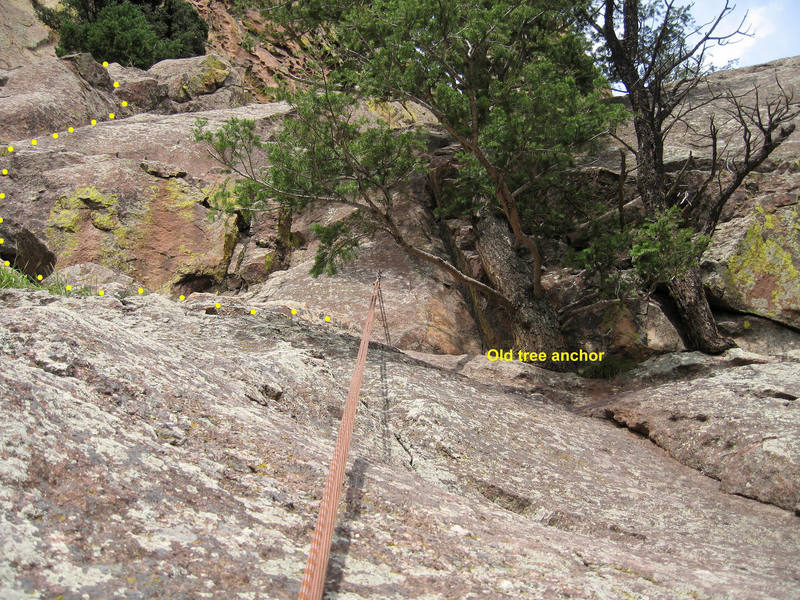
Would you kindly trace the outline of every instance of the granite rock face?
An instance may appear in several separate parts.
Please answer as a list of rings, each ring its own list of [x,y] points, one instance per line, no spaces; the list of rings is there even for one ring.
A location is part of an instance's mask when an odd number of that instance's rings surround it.
[[[48,28],[36,18],[31,0],[4,0],[0,15],[0,69],[15,69],[19,67],[39,60],[43,56],[52,55],[52,45]],[[52,8],[58,3],[54,0],[42,0],[40,4]]]
[[[196,118],[207,118],[212,128],[233,116],[253,119],[265,130],[274,125],[274,120],[289,111],[284,103],[203,112],[162,115],[146,113],[75,128],[74,133],[62,133],[58,139],[44,138],[36,146],[17,141],[14,153],[0,159],[9,176],[2,178],[5,199],[0,202],[2,214],[24,225],[58,257],[58,268],[91,261],[134,277],[148,287],[175,294],[205,289],[224,280],[238,231],[233,217],[210,222],[206,200],[214,187],[226,178],[201,145],[189,141]]]
[[[735,367],[708,376],[651,387],[621,395],[602,409],[605,415],[635,431],[642,433],[681,462],[721,481],[722,490],[773,504],[789,510],[800,504],[800,423],[797,400],[800,393],[800,361],[791,361],[771,364],[752,364]]]
[[[0,403],[4,417],[0,423],[0,588],[5,598],[157,597],[296,598],[358,341],[330,326],[308,324],[280,309],[220,296],[220,309],[208,309],[208,300],[174,303],[160,296],[70,298],[29,291],[0,291]],[[800,592],[800,520],[789,511],[726,492],[746,489],[727,469],[767,490],[766,479],[798,481],[791,462],[793,442],[780,436],[796,427],[796,411],[784,405],[797,363],[733,368],[716,376],[725,397],[707,401],[705,423],[694,418],[699,411],[676,400],[677,425],[721,423],[748,438],[750,425],[718,416],[717,407],[746,414],[768,407],[774,417],[782,410],[781,433],[754,414],[769,439],[714,467],[720,482],[674,460],[645,438],[603,420],[581,416],[548,400],[548,390],[530,394],[480,382],[426,364],[375,343],[370,348],[343,503],[334,543],[327,591],[345,598],[486,598],[794,599]],[[759,455],[767,471],[742,468]],[[714,390],[702,382],[693,401]],[[738,379],[750,392],[735,395]]]

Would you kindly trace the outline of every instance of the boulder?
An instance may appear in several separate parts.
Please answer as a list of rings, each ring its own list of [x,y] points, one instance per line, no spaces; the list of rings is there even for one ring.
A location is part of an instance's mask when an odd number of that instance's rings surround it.
[[[216,597],[296,598],[358,343],[355,337],[255,304],[259,314],[251,316],[242,298],[217,297],[221,310],[210,313],[207,302],[180,305],[155,294],[125,298],[52,296],[40,291],[0,290],[0,438],[2,445],[0,524],[0,586],[6,597]],[[800,591],[798,519],[792,512],[722,491],[718,482],[672,459],[649,441],[609,422],[580,416],[533,394],[507,390],[423,364],[376,343],[370,347],[326,587],[339,597],[580,598],[756,598],[795,599]],[[774,394],[791,394],[792,366],[775,364],[772,371],[720,375],[728,397],[718,403],[731,415],[767,408],[753,442],[721,463],[736,470],[760,452],[762,474],[743,471],[755,487],[770,478],[788,489],[799,480],[790,460],[797,437],[772,439],[777,428],[788,433],[798,414]],[[714,425],[718,414],[712,410],[680,407],[678,425]],[[761,394],[732,394],[735,378]],[[766,422],[784,409],[780,423]]]
[[[746,314],[717,311],[715,315],[720,329],[725,335],[732,337],[739,347],[743,350],[760,354],[781,356],[800,349],[800,331],[787,327],[768,319]]]
[[[717,226],[712,243],[703,258],[703,279],[711,301],[721,307],[759,315],[796,328],[800,327],[800,204],[795,197],[794,204],[768,212],[760,205],[756,205],[752,213],[740,218],[734,218]]]
[[[3,125],[0,138],[4,145],[22,140],[17,146],[21,148],[21,144],[30,145],[30,138],[50,136],[53,132],[65,132],[69,126],[79,127],[93,119],[107,118],[109,113],[118,109],[110,93],[93,88],[79,75],[78,68],[68,60],[61,60],[54,58],[45,58],[37,62],[25,65],[7,73],[7,80],[0,95],[0,121]]]
[[[347,218],[353,211],[352,206],[314,206],[297,216],[293,224],[293,238],[302,244],[292,252],[288,269],[273,272],[264,283],[253,286],[246,296],[258,301],[279,300],[286,302],[302,302],[321,316],[328,315],[336,326],[355,332],[360,332],[374,282],[379,272],[383,275],[382,289],[391,343],[398,348],[438,354],[480,353],[479,332],[460,292],[449,277],[430,265],[410,256],[396,245],[387,234],[380,233],[359,248],[357,258],[343,265],[335,276],[324,275],[314,278],[309,273],[319,243],[309,228],[312,223],[328,224]],[[433,217],[425,206],[422,185],[418,181],[408,197],[397,198],[395,205],[398,223],[410,240],[427,250],[446,256],[443,245],[436,235]],[[386,341],[382,327],[375,327],[373,340]]]
[[[678,351],[686,349],[678,331],[666,315],[661,305],[654,301],[645,299],[625,301],[613,299],[600,301],[568,310],[564,315],[563,330],[570,343],[570,347],[582,348],[588,351],[606,352],[608,357],[613,356],[634,361],[644,360],[655,354]]]
[[[246,104],[249,100],[249,95],[242,86],[241,77],[228,60],[217,54],[187,58],[162,60],[148,69],[146,73],[166,86],[167,96],[177,104],[190,103],[185,107],[173,107],[174,111],[208,110],[218,108],[232,108]]]
[[[123,67],[116,63],[111,63],[108,67],[108,74],[120,85],[116,89],[116,94],[119,98],[124,99],[133,107],[137,107],[143,110],[154,110],[168,97],[167,85],[146,71],[132,67]]]
[[[53,53],[53,46],[49,29],[37,19],[31,0],[5,0],[0,11],[0,69],[14,69],[40,60],[44,57],[51,57]],[[42,5],[52,8],[57,4],[57,0],[41,0]]]

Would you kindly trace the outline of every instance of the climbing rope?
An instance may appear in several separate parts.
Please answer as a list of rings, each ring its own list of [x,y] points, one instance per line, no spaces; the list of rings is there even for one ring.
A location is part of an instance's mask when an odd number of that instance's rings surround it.
[[[299,593],[298,600],[321,600],[334,530],[336,514],[343,484],[347,458],[364,370],[377,299],[380,295],[380,274],[374,284],[354,371],[352,376],[348,395],[326,484],[314,533],[304,576]]]

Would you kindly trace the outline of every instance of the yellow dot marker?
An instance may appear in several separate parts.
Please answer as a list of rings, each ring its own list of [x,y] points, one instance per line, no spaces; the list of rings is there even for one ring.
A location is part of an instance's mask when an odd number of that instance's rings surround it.
[[[111,112],[113,113],[109,113],[109,117],[110,119],[114,119],[115,117],[115,113]]]
[[[144,289],[140,287],[138,289],[138,294],[140,294],[140,295],[144,293]]]
[[[53,139],[57,139],[59,138],[59,134],[57,133],[53,133],[52,135]]]
[[[97,121],[94,119],[91,120],[91,124],[92,126],[96,125]]]
[[[324,318],[325,322],[330,322],[331,319],[330,316],[325,316]]]
[[[121,104],[122,106],[123,107],[127,107],[128,103],[128,102],[123,100]]]
[[[257,313],[256,309],[251,309],[250,313],[251,315],[255,315]]]
[[[297,310],[295,309],[291,309],[291,313],[292,315],[296,315],[297,314]]]
[[[105,293],[104,290],[99,290],[98,293],[99,296],[104,296]]]
[[[105,68],[107,68],[109,64],[107,61],[103,61],[102,66]]]
[[[69,127],[68,128],[68,133],[72,133],[74,132],[74,128],[71,126]]]
[[[36,146],[38,143],[39,142],[35,139],[34,139],[32,140],[31,141],[31,145]]]
[[[2,169],[2,175],[4,175],[4,176],[8,174],[8,170],[6,169]]]
[[[9,267],[10,267],[10,261],[6,260],[5,262],[4,260],[4,266]]]
[[[0,193],[0,199],[4,199],[5,197],[5,193]]]
[[[217,302],[216,304],[215,302],[215,307],[216,309],[220,309],[221,307],[221,303]]]
[[[65,287],[66,291],[70,291],[72,290],[72,286],[68,284]]]
[[[7,149],[9,153],[12,153],[14,151],[14,147],[12,146],[8,146]]]
[[[115,81],[113,85],[115,89],[119,87],[119,82]]]
[[[4,244],[4,239],[2,238],[0,238],[0,245]]]
[[[179,301],[183,301],[185,300],[185,296],[184,295],[180,295],[179,297]]]
[[[3,223],[3,219],[4,218],[0,217],[0,223]]]
[[[41,274],[37,275],[37,281],[41,281],[43,280],[43,276]]]

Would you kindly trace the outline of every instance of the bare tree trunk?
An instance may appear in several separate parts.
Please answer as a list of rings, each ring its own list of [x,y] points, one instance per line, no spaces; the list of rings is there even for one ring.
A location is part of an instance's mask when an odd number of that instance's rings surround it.
[[[624,210],[625,198],[625,183],[627,178],[626,163],[626,150],[621,148],[619,151],[620,155],[620,173],[618,183],[617,199],[618,209],[619,226],[620,232],[624,232],[625,228]]]
[[[684,275],[669,282],[668,287],[671,296],[675,302],[685,328],[685,332],[689,346],[694,349],[710,354],[718,354],[736,345],[732,339],[723,336],[719,331],[709,305],[701,280],[699,271],[696,267],[687,271]]]
[[[512,316],[512,330],[514,349],[526,351],[547,352],[549,357],[553,352],[564,350],[564,341],[560,331],[558,316],[550,298],[546,293],[535,294],[533,288],[533,275],[531,267],[517,255],[511,233],[505,221],[487,210],[479,216],[477,228],[478,238],[476,248],[482,261],[485,272],[495,288],[501,291],[511,302],[515,310]],[[549,368],[564,368],[564,364],[550,363]]]

